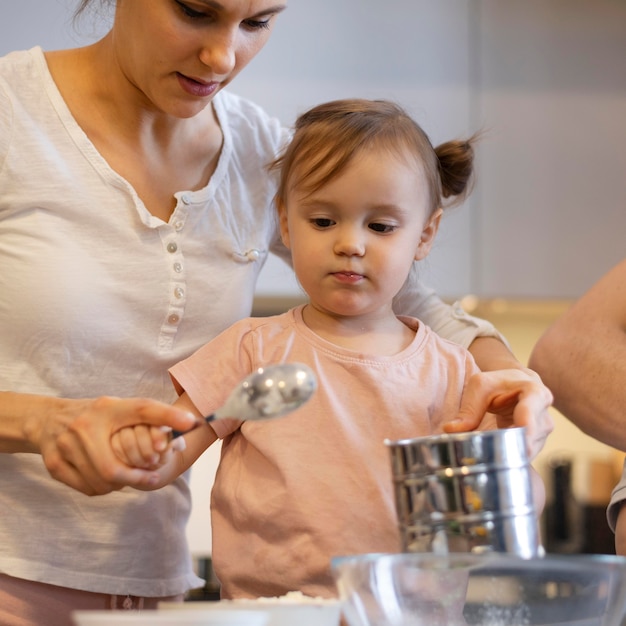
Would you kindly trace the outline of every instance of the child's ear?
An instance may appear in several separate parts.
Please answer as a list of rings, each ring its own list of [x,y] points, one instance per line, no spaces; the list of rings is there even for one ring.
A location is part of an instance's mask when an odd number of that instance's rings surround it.
[[[280,229],[281,239],[284,244],[288,249],[290,248],[289,237],[288,221],[287,214],[287,210],[284,203],[282,199],[276,198],[276,205],[278,213],[279,219],[279,225]]]
[[[428,255],[430,251],[439,227],[440,222],[443,212],[443,208],[438,208],[428,219],[422,231],[419,244],[418,245],[414,259],[417,261],[424,259]]]

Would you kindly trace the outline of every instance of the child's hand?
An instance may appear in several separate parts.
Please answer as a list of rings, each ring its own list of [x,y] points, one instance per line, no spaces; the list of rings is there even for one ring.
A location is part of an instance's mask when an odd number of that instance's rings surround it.
[[[184,438],[180,437],[170,442],[170,429],[166,427],[159,427],[144,425],[123,428],[112,435],[111,444],[116,455],[121,461],[130,466],[136,468],[154,470],[168,463],[176,451],[184,450],[185,444]]]

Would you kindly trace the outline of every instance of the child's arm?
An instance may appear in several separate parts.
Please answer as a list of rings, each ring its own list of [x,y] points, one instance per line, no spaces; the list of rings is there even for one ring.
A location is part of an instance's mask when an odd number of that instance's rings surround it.
[[[170,441],[170,433],[165,429],[144,425],[139,425],[124,428],[114,434],[111,439],[112,448],[120,460],[132,467],[155,470],[155,477],[150,484],[140,488],[148,490],[158,489],[171,482],[190,467],[197,459],[218,438],[214,430],[204,420],[187,395],[183,393],[174,405],[196,415],[201,424],[183,436]]]

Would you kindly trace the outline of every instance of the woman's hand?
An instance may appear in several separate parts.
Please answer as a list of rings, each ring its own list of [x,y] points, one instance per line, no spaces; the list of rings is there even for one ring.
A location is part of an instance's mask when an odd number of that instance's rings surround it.
[[[39,451],[50,474],[56,479],[88,495],[102,495],[126,486],[147,487],[158,479],[158,475],[150,469],[129,467],[117,458],[112,446],[112,436],[124,427],[142,424],[154,426],[166,426],[176,430],[187,431],[195,425],[196,417],[188,412],[154,400],[137,398],[125,399],[110,397],[103,397],[95,399],[73,400],[57,400],[48,403],[46,412],[31,412],[25,430],[31,451]]]
[[[529,455],[532,460],[543,447],[546,439],[555,426],[548,410],[552,403],[552,394],[534,371],[525,368],[488,371],[475,374],[471,377],[464,391],[459,412],[456,418],[444,426],[445,431],[450,433],[489,428],[526,427],[526,436]]]

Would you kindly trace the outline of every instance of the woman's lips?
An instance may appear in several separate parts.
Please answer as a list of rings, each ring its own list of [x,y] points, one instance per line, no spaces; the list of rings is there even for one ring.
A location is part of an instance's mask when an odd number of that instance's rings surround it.
[[[190,95],[203,98],[212,95],[218,87],[218,82],[204,82],[191,78],[179,73],[177,75],[179,83],[184,91]]]

